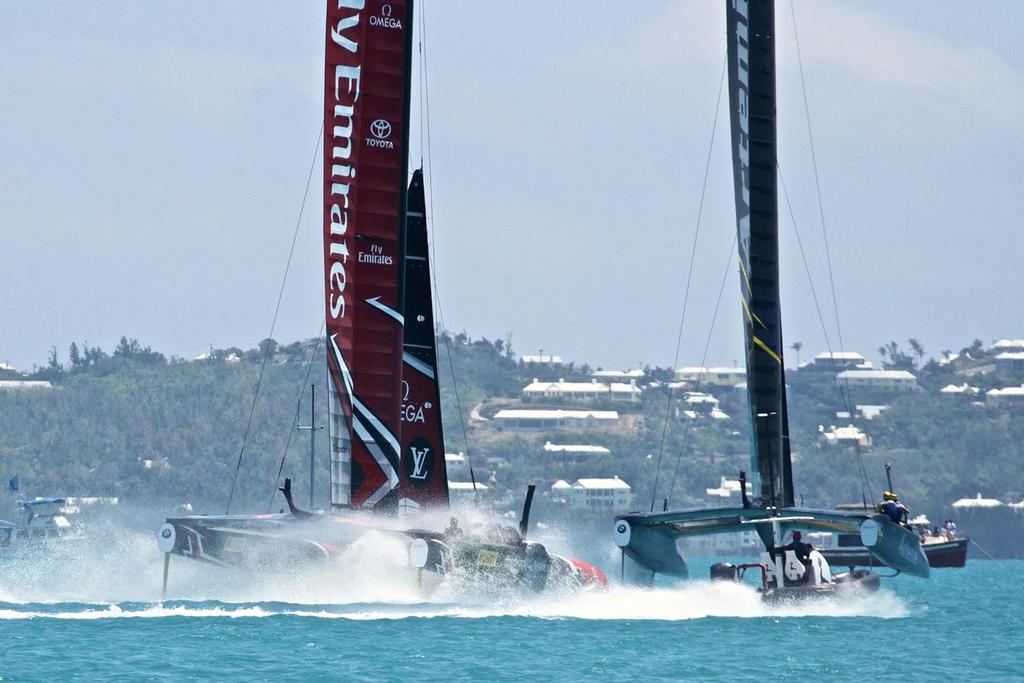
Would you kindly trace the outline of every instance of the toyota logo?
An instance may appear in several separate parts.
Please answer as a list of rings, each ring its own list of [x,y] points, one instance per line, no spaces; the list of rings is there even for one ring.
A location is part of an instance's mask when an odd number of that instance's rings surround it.
[[[391,124],[387,121],[383,119],[377,119],[371,123],[370,130],[375,137],[379,139],[384,139],[389,137],[391,133]]]

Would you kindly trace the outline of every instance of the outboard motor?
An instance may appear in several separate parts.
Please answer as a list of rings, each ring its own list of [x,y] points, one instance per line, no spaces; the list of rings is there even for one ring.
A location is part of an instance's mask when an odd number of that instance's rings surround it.
[[[710,578],[714,581],[739,581],[738,568],[728,562],[720,562],[712,565],[710,569]]]

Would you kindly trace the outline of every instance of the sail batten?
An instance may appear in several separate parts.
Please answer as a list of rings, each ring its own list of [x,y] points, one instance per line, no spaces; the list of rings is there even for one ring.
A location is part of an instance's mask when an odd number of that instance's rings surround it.
[[[327,4],[324,100],[323,215],[325,298],[329,351],[327,355],[331,465],[331,502],[333,506],[375,507],[396,500],[400,457],[401,397],[406,188],[411,59],[412,1],[330,0]]]
[[[744,313],[748,397],[750,402],[752,475],[755,503],[769,508],[794,505],[786,398],[779,284],[778,211],[776,169],[776,106],[774,49],[774,0],[727,0],[727,35],[730,114],[742,305]]]

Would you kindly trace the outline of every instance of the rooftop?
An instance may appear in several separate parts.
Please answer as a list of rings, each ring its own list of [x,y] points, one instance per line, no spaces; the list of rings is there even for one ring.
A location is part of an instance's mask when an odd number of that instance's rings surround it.
[[[995,398],[1002,397],[1017,397],[1024,396],[1024,385],[1016,387],[996,388],[986,392],[986,396]]]
[[[547,392],[570,393],[621,393],[638,394],[642,392],[641,388],[635,385],[635,379],[630,383],[620,383],[616,382],[606,383],[593,380],[589,382],[567,382],[561,379],[556,382],[541,381],[535,378],[530,384],[523,388],[523,393],[542,393]]]
[[[837,374],[837,378],[842,379],[867,379],[871,378],[880,379],[907,380],[916,380],[916,376],[911,372],[904,370],[881,370],[869,369],[861,370],[845,370]]]
[[[677,374],[725,374],[746,375],[746,368],[721,366],[717,367],[700,367],[690,366],[677,369]]]
[[[864,356],[856,352],[845,352],[847,351],[831,352],[827,352],[816,354],[815,360],[851,361],[862,361],[866,360]]]
[[[607,454],[611,452],[608,448],[600,446],[576,444],[554,444],[547,442],[544,446],[544,451],[549,452],[584,453],[589,454]]]
[[[561,365],[563,361],[562,357],[548,354],[540,354],[536,355],[525,355],[521,356],[522,363],[533,364],[550,364]]]
[[[618,420],[619,416],[618,411],[592,410],[533,409],[501,409],[494,415],[495,419],[579,419]]]
[[[52,383],[47,380],[0,380],[0,389],[26,389],[43,388],[47,389],[52,388]]]
[[[591,376],[596,379],[639,379],[644,377],[644,371],[639,369],[631,370],[600,370],[592,372]]]
[[[579,487],[585,489],[611,489],[630,490],[632,486],[617,477],[611,478],[581,478],[576,480],[574,487]]]
[[[474,484],[471,482],[456,482],[450,481],[448,484],[449,490],[458,491],[470,491],[474,490]],[[490,488],[485,484],[477,483],[475,485],[476,490],[487,490]]]

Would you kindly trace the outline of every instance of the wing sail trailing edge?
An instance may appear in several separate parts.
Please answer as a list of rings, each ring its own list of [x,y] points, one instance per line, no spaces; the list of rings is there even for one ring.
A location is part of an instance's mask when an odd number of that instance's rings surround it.
[[[426,223],[423,172],[417,169],[413,174],[408,191],[408,204],[405,273],[405,328],[403,352],[401,455],[399,507],[405,512],[423,508],[446,508],[449,501],[440,401],[427,227]]]
[[[397,503],[401,397],[404,253],[412,15],[412,0],[393,0],[387,3],[362,0],[333,0],[328,3],[326,27],[323,182],[323,216],[332,505],[370,508]]]

